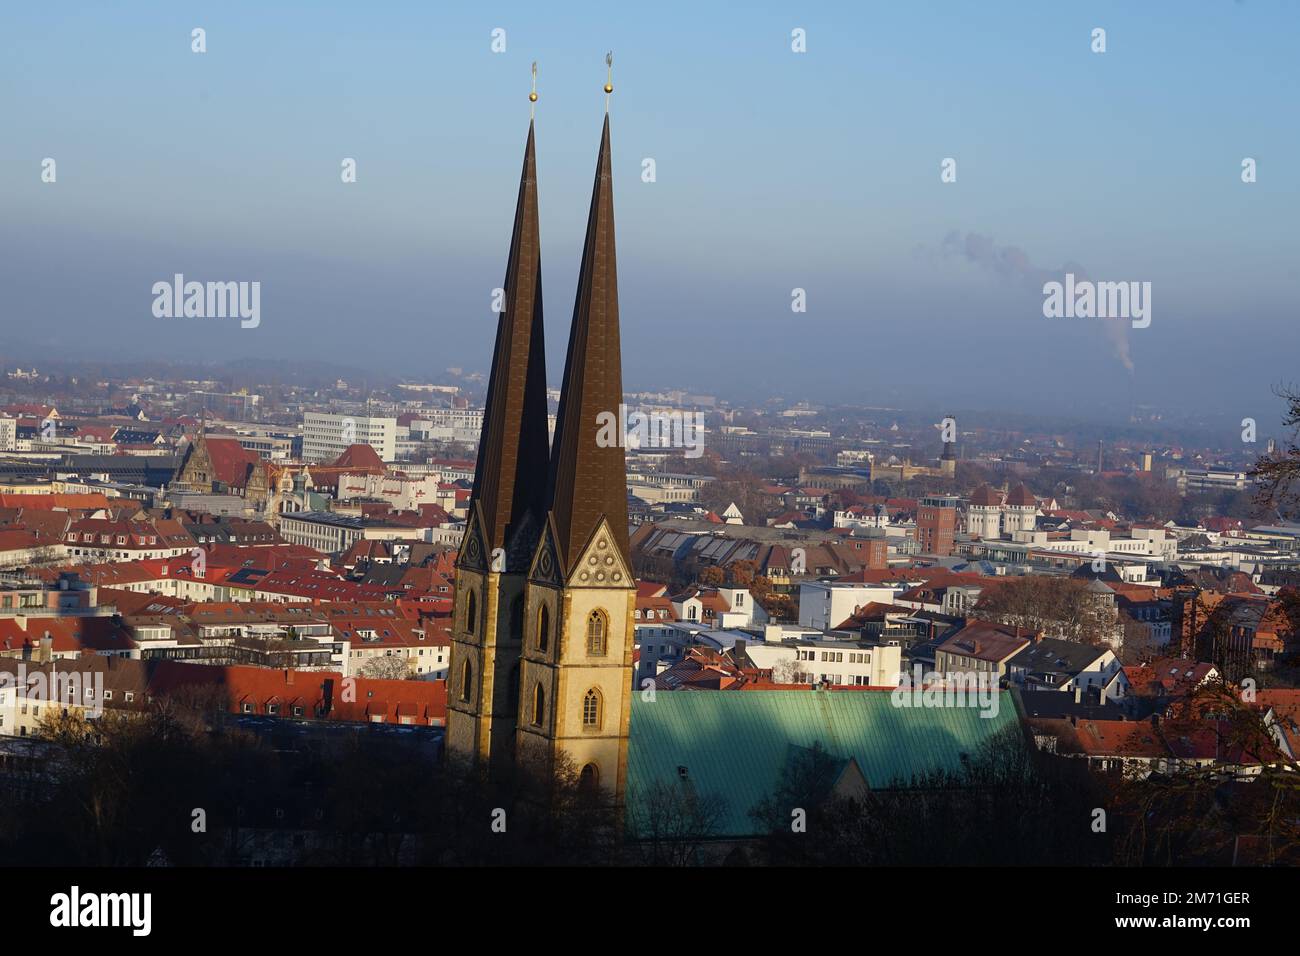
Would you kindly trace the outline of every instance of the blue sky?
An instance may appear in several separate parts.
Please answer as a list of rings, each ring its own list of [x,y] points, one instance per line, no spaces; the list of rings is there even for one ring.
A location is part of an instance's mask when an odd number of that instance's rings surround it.
[[[676,386],[815,399],[1077,408],[1129,401],[1276,417],[1269,385],[1290,378],[1299,351],[1298,129],[1300,5],[1286,2],[950,3],[701,4],[165,3],[7,4],[0,8],[0,301],[6,333],[0,355],[312,358],[421,376],[455,365],[485,368],[492,340],[491,288],[501,284],[528,110],[529,63],[539,60],[538,155],[548,342],[553,381],[560,373],[601,118],[605,50],[614,50],[613,139],[626,383],[631,387]],[[1128,332],[1131,374],[1098,322],[1044,319],[1034,276],[1074,264],[1093,278],[1153,282],[1153,325]],[[153,318],[149,287],[178,271],[193,279],[262,281],[262,326]],[[975,236],[1028,262],[1023,275],[988,267],[944,240]],[[358,183],[340,183],[342,158],[358,160]],[[808,313],[790,312],[791,288],[807,289]],[[1257,159],[1258,183],[1240,182],[1240,161]],[[58,183],[40,182],[42,158],[58,161]],[[957,183],[940,183],[939,162],[956,158]],[[208,53],[191,53],[190,30],[206,29]],[[790,31],[807,30],[807,53],[790,52]],[[642,158],[656,159],[657,183],[640,181]],[[1107,52],[1090,51],[1092,28],[1106,28]],[[506,53],[491,53],[491,30],[506,30]]]

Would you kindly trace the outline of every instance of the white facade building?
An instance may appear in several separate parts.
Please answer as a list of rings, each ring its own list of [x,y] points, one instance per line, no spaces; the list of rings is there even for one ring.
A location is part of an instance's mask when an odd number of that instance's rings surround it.
[[[409,428],[411,436],[427,440],[473,443],[480,439],[485,410],[481,408],[476,409],[462,408],[435,408],[422,411],[420,418],[412,421]]]
[[[369,444],[384,462],[392,462],[396,456],[397,422],[395,418],[385,418],[308,412],[304,414],[303,435],[303,459],[308,462],[331,462],[339,458],[351,444]]]
[[[824,633],[837,627],[851,616],[857,609],[871,602],[892,603],[897,592],[894,588],[844,582],[828,582],[814,581],[801,583],[799,598],[799,625]]]
[[[378,499],[388,501],[394,510],[410,511],[417,510],[421,504],[434,504],[439,502],[439,483],[436,476],[413,477],[393,474],[379,475],[342,475],[338,484],[338,501],[343,502],[359,499]]]
[[[901,662],[901,647],[896,644],[876,644],[854,641],[820,640],[798,640],[789,645],[794,652],[792,683],[824,683],[846,686],[895,687],[900,684]]]

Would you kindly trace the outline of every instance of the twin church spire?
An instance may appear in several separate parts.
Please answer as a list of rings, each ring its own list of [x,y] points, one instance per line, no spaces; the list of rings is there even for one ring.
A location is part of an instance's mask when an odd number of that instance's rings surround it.
[[[623,559],[629,556],[624,448],[598,443],[598,415],[620,415],[622,388],[609,114],[606,108],[570,332],[553,446],[548,449],[546,382],[534,122],[530,120],[504,289],[504,308],[499,321],[469,512],[480,524],[484,547],[504,558],[503,571],[525,571],[542,529],[550,522],[562,574],[566,575],[603,518],[607,521]],[[535,68],[531,100],[536,103]],[[607,77],[607,100],[613,84]]]
[[[579,772],[579,782],[621,798],[626,777],[634,637],[635,592],[628,546],[626,474],[623,446],[604,441],[610,416],[621,416],[622,390],[609,111],[604,120],[569,337],[555,435],[549,446],[534,128],[530,122],[467,527],[458,559],[448,689],[447,752],[496,773],[520,766],[559,766],[562,753]]]
[[[525,570],[546,509],[546,486],[540,478],[549,468],[548,420],[534,129],[530,120],[505,280],[503,310],[499,318],[469,510],[471,517],[478,521],[485,546],[490,553],[504,553],[504,566],[498,561],[498,570]]]
[[[551,459],[547,493],[562,572],[567,575],[603,517],[608,523],[617,547],[626,561],[629,551],[625,453],[623,447],[598,440],[597,424],[603,415],[621,416],[622,390],[616,255],[610,148],[610,121],[606,112],[596,168]]]

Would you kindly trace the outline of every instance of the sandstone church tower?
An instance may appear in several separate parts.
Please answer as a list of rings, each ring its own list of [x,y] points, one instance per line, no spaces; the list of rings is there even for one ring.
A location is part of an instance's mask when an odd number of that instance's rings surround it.
[[[624,448],[600,440],[602,416],[623,414],[609,116],[607,108],[600,144],[550,462],[538,465],[534,441],[513,430],[540,426],[544,449],[546,412],[544,386],[532,384],[534,354],[542,383],[540,285],[531,273],[527,319],[522,316],[518,288],[507,276],[507,311],[501,318],[470,519],[458,567],[447,742],[450,751],[494,763],[514,760],[544,770],[563,758],[585,785],[621,802],[625,783],[632,680],[634,585],[629,554]],[[504,524],[488,525],[489,507],[500,513],[506,501],[513,503]],[[520,208],[529,193],[532,146],[531,129]],[[492,571],[491,549],[504,548],[504,571]],[[519,449],[510,470],[497,447]],[[532,263],[536,263],[535,195],[531,231]],[[517,379],[518,389],[497,387],[500,381]]]
[[[458,556],[448,688],[447,747],[451,752],[498,770],[512,762],[519,695],[520,650],[524,631],[524,582],[545,521],[545,480],[549,459],[534,129],[530,121],[504,287],[504,309],[500,313],[466,530]]]

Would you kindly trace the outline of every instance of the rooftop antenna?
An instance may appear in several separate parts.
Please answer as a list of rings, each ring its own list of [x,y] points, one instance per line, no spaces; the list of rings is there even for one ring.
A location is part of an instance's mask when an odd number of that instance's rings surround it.
[[[537,87],[537,61],[533,61],[531,68],[532,88],[529,95],[530,105],[530,121],[535,118],[535,104],[538,100]]]

